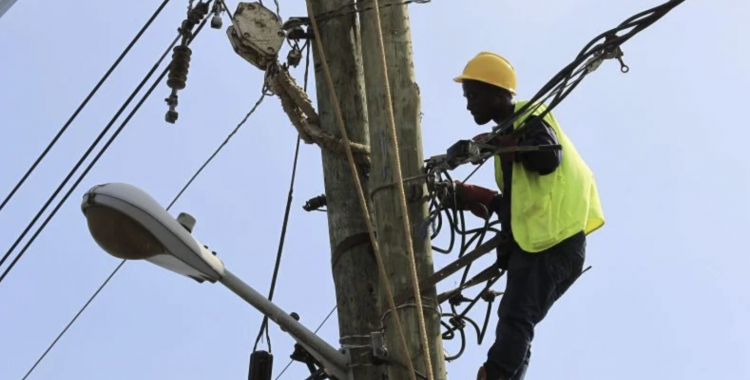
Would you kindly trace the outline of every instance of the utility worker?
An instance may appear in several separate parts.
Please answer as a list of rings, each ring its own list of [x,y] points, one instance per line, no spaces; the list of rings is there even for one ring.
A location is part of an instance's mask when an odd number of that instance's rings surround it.
[[[457,207],[479,214],[472,205],[481,204],[487,209],[498,214],[506,241],[498,250],[498,265],[507,271],[507,285],[499,307],[495,341],[489,350],[486,361],[479,370],[477,378],[481,380],[520,380],[524,378],[531,354],[530,348],[536,325],[543,320],[553,303],[558,300],[581,274],[585,259],[586,236],[604,225],[604,218],[593,174],[563,131],[553,115],[549,113],[541,119],[528,124],[532,128],[507,145],[531,146],[553,144],[561,144],[562,150],[532,151],[500,154],[494,157],[496,182],[500,192],[469,184],[456,183]],[[492,121],[501,124],[528,102],[514,100],[516,93],[516,73],[508,60],[494,53],[482,52],[468,62],[462,74],[453,80],[462,84],[468,108],[478,126]],[[542,105],[539,109],[523,116],[512,125],[515,130],[523,121],[530,122],[546,108]],[[485,139],[485,134],[477,136],[476,140]]]

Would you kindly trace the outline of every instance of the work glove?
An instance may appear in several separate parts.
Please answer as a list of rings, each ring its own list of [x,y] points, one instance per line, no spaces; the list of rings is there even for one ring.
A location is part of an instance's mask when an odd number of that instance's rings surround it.
[[[455,189],[456,207],[461,210],[467,210],[479,218],[488,219],[494,208],[493,202],[500,194],[496,191],[475,185],[465,184],[459,181],[454,181]]]
[[[494,146],[500,146],[500,140],[504,137],[501,135],[495,137],[490,140],[488,140],[490,133],[486,132],[475,136],[472,140],[476,142]],[[501,146],[504,147],[513,147],[519,144],[519,138],[515,138],[504,142]],[[503,159],[512,161],[516,159],[516,155],[515,152],[510,152],[506,153],[501,153],[500,156]]]

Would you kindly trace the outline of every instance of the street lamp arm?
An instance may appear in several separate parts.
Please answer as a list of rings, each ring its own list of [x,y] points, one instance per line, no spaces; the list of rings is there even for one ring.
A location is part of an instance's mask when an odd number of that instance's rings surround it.
[[[277,324],[288,333],[313,356],[322,363],[327,371],[338,379],[350,379],[348,366],[350,361],[348,355],[337,350],[325,341],[289,315],[276,305],[244,282],[225,267],[222,278],[218,281]]]

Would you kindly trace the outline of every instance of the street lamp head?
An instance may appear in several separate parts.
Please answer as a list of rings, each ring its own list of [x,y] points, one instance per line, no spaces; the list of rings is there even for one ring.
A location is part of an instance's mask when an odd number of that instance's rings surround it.
[[[182,224],[176,220],[146,192],[131,185],[120,183],[111,183],[93,187],[83,197],[82,210],[87,220],[89,231],[96,242],[104,251],[118,258],[132,260],[145,260],[201,282],[205,281],[216,282],[224,275],[224,265],[219,259],[196,239],[191,235],[193,221],[188,215],[180,219],[189,221]]]

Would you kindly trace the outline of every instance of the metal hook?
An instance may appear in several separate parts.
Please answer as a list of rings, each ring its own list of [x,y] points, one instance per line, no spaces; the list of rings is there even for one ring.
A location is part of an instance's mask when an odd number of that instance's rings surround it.
[[[628,73],[629,71],[629,67],[626,65],[621,57],[619,57],[617,58],[620,64],[621,68],[621,72],[624,73]]]

